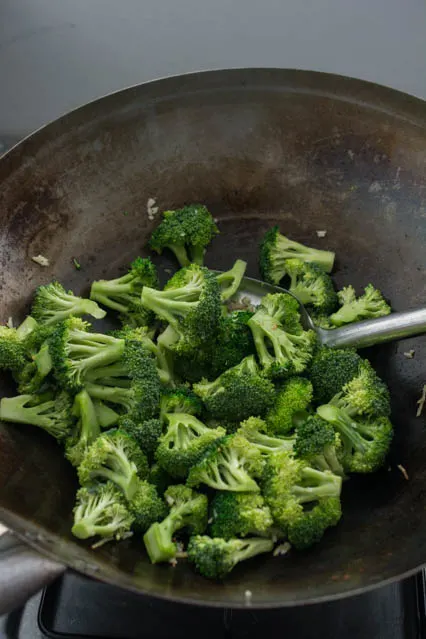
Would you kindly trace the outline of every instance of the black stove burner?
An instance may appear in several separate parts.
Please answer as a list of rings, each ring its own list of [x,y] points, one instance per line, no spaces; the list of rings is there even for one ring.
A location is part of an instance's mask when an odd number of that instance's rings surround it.
[[[189,639],[200,636],[204,639],[250,639],[255,637],[294,636],[298,639],[311,639],[315,637],[330,639],[417,639],[423,637],[424,593],[422,580],[416,577],[380,588],[365,594],[331,603],[290,609],[262,611],[249,610],[231,611],[176,604],[136,595],[107,585],[92,581],[72,573],[67,574],[45,590],[40,606],[38,619],[40,629],[47,637],[66,639],[76,638],[153,639]]]

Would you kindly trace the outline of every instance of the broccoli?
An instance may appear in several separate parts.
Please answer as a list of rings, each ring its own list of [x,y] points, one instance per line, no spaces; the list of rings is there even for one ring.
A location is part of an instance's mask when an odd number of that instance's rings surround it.
[[[5,326],[0,326],[0,370],[11,370],[14,374],[19,372],[26,364],[26,352],[24,343],[16,329]]]
[[[327,403],[331,398],[342,390],[343,386],[352,380],[358,374],[362,359],[354,349],[331,349],[327,347],[322,347],[314,356],[310,369],[310,379],[312,383],[314,391],[314,400],[318,403]]]
[[[347,472],[360,473],[369,473],[374,472],[382,466],[384,462],[389,449],[393,434],[393,426],[387,417],[377,417],[370,419],[363,417],[353,416],[346,410],[330,403],[318,407],[317,412],[320,417],[331,424],[340,436],[342,444],[342,451],[340,456],[343,467]]]
[[[200,381],[205,378],[211,379],[212,374],[213,360],[216,349],[213,342],[198,348],[191,354],[173,353],[173,360],[175,373],[180,378],[192,384]]]
[[[324,508],[336,512],[337,504],[340,500],[342,478],[329,471],[323,471],[310,467],[304,459],[296,459],[287,451],[280,451],[267,456],[263,479],[263,494],[266,502],[270,508],[274,521],[285,534],[293,539],[292,543],[298,546],[297,533],[293,534],[295,530],[304,530],[305,542],[309,539],[310,543],[306,543],[305,547],[319,540],[329,525],[335,525],[338,519],[330,523],[323,515]],[[326,501],[331,505],[326,507]],[[340,504],[338,508],[340,514]]]
[[[124,415],[119,420],[119,428],[132,436],[149,459],[152,458],[157,448],[162,431],[162,422],[157,418],[153,418],[140,422],[131,419],[128,415]]]
[[[72,412],[72,403],[71,399],[67,393],[61,392],[56,397],[46,399],[41,396],[25,394],[14,397],[3,397],[0,402],[0,420],[11,422],[36,426],[41,428],[54,437],[59,440],[63,440],[68,436],[73,422]]]
[[[138,326],[149,326],[152,322],[153,318],[153,314],[145,309],[141,302],[141,296],[144,285],[153,288],[158,288],[159,284],[156,269],[154,265],[149,258],[144,258],[138,257],[132,262],[128,271],[124,276],[110,280],[99,280],[92,283],[91,289],[90,298],[120,313],[123,323]]]
[[[221,299],[223,303],[234,296],[233,295],[237,292],[245,273],[247,263],[239,259],[238,259],[230,270],[221,273],[216,276],[218,282],[221,290]]]
[[[15,380],[18,382],[18,389],[21,394],[37,394],[53,386],[53,380],[50,374],[54,365],[51,358],[48,339],[43,342],[37,351],[30,347],[26,339],[25,344],[27,360],[21,371],[14,373]],[[31,340],[35,347],[38,340],[35,338]],[[38,331],[37,328],[34,332]]]
[[[215,378],[228,369],[238,365],[244,358],[255,354],[255,350],[253,338],[251,331],[248,325],[248,321],[254,314],[249,311],[234,311],[220,319],[217,337],[214,345],[208,358],[206,369],[209,374],[201,376],[210,378],[210,374]]]
[[[114,482],[122,491],[129,502],[134,496],[138,488],[138,478],[145,479],[148,473],[148,463],[146,457],[132,437],[126,433],[117,429],[103,432],[91,445],[87,450],[78,469],[79,481],[83,486],[101,480]]]
[[[204,260],[204,255],[207,247],[215,235],[219,233],[218,229],[208,209],[204,205],[194,204],[175,210],[171,210],[163,212],[164,219],[153,233],[150,240],[150,248],[161,254],[165,248],[171,250],[175,255],[181,267],[188,266],[191,262],[202,265]]]
[[[200,345],[210,342],[217,331],[219,320],[221,314],[219,286],[214,274],[203,267],[193,264],[176,273],[168,282],[162,292],[145,286],[142,293],[142,303],[162,319],[169,323],[174,333],[174,338],[169,344],[169,350],[186,353],[193,353]]]
[[[295,441],[295,437],[288,437],[284,438],[280,437],[275,437],[267,434],[267,424],[262,419],[255,417],[249,417],[246,421],[242,422],[240,427],[237,432],[243,436],[252,444],[258,448],[263,455],[268,455],[276,451],[283,450],[292,451]]]
[[[75,396],[73,412],[78,419],[77,425],[74,432],[67,438],[66,445],[66,458],[75,466],[79,466],[88,448],[100,434],[100,427],[95,407],[87,391],[84,390]]]
[[[163,495],[168,486],[176,482],[158,463],[154,463],[149,470],[149,474],[147,480],[150,484],[154,485],[159,495]]]
[[[342,515],[341,502],[339,498],[329,498],[319,500],[317,504],[309,511],[305,512],[303,517],[297,518],[289,524],[287,531],[288,540],[292,546],[299,550],[303,550],[308,548],[321,540],[327,528],[336,526],[340,520]]]
[[[264,297],[260,306],[248,323],[252,331],[256,350],[261,364],[267,374],[274,378],[301,373],[306,369],[310,362],[317,343],[316,333],[312,330],[303,330],[300,322],[299,305],[296,299],[285,293],[269,294]]]
[[[376,318],[387,315],[391,312],[391,309],[384,299],[380,291],[374,288],[373,284],[368,284],[364,290],[364,294],[357,299],[355,289],[351,286],[345,287],[337,294],[341,308],[330,316],[331,323],[335,326],[341,326],[346,324],[363,320]]]
[[[77,499],[74,511],[74,524],[72,528],[72,534],[81,540],[96,536],[100,536],[106,541],[114,539],[119,540],[124,538],[129,532],[134,519],[128,509],[121,493],[111,481],[103,485],[99,484],[91,488],[83,487],[77,493]]]
[[[116,425],[119,419],[120,415],[110,407],[106,404],[100,400],[93,400],[94,405],[98,421],[101,428],[110,428],[115,425]]]
[[[263,553],[272,551],[274,543],[271,539],[261,538],[257,538],[235,539],[225,540],[221,538],[213,538],[206,536],[199,535],[190,538],[188,546],[188,560],[202,576],[211,579],[219,580],[223,578],[240,562],[251,558]]]
[[[82,387],[88,372],[93,369],[113,363],[120,359],[124,352],[125,340],[99,333],[89,333],[89,325],[81,320],[73,317],[59,323],[50,340],[49,350],[51,355],[55,374],[59,384],[72,391],[78,392]]]
[[[27,339],[32,332],[39,328],[38,322],[29,314],[16,329],[18,335],[21,340]]]
[[[221,492],[216,494],[211,503],[211,517],[210,532],[213,537],[220,537],[227,540],[239,536],[244,537],[248,535],[259,536],[270,536],[273,524],[271,513],[269,508],[265,503],[263,498],[260,494],[244,493]]]
[[[303,459],[312,467],[322,471],[329,470],[335,474],[343,477],[344,473],[340,458],[342,450],[341,440],[339,435],[330,424],[322,419],[317,415],[309,415],[305,421],[301,422],[297,428],[296,435],[296,440],[294,446],[294,452],[296,456]]]
[[[32,309],[32,316],[40,323],[49,325],[59,322],[71,316],[77,317],[84,315],[90,315],[97,319],[105,318],[106,312],[99,307],[97,303],[91,300],[75,296],[72,291],[66,291],[60,283],[54,281],[47,285],[39,286],[36,291]]]
[[[266,415],[265,420],[267,424],[268,431],[274,435],[286,435],[292,433],[295,427],[295,418],[300,414],[307,410],[312,400],[313,392],[313,387],[309,380],[302,377],[292,377],[284,382],[277,392],[274,405]]]
[[[222,428],[211,429],[206,426],[194,416],[181,413],[165,414],[165,419],[167,423],[167,429],[160,439],[156,454],[157,463],[171,476],[175,478],[186,478],[191,468],[202,456],[210,445],[218,439],[223,437],[227,432]]]
[[[203,458],[191,468],[187,482],[189,486],[194,487],[204,484],[218,490],[223,490],[235,492],[249,492],[254,493],[259,492],[260,489],[254,478],[261,477],[264,463],[260,451],[239,434],[231,434],[215,442],[206,452]]]
[[[248,356],[241,363],[226,371],[215,380],[211,382],[204,380],[194,385],[193,389],[201,398],[210,414],[215,418],[230,421],[239,421],[253,415],[262,417],[272,405],[274,400],[275,390],[272,382],[259,372],[254,356]]]
[[[360,364],[358,374],[342,387],[341,392],[335,395],[329,402],[343,409],[350,415],[364,415],[368,417],[389,417],[391,412],[390,401],[390,394],[386,385],[379,377],[367,360],[363,360]]]
[[[133,525],[134,530],[140,533],[145,533],[152,524],[163,519],[167,513],[167,509],[165,504],[158,494],[156,487],[145,480],[139,480],[137,489],[132,499],[128,504],[129,511],[134,518]]]
[[[314,263],[327,273],[331,272],[333,268],[335,255],[333,252],[314,249],[291,240],[281,234],[277,225],[266,232],[260,247],[260,269],[263,279],[269,283],[277,285],[286,274],[286,263],[288,259],[295,258],[305,262]]]
[[[184,413],[197,416],[201,414],[203,407],[200,398],[191,390],[185,386],[180,386],[173,389],[164,389],[162,392],[160,402],[160,418],[163,422],[167,413]]]
[[[150,559],[152,563],[165,562],[175,558],[179,548],[173,540],[175,533],[180,530],[185,529],[192,534],[201,534],[207,526],[208,510],[208,504],[207,497],[198,493],[183,485],[169,486],[165,494],[165,498],[170,511],[166,518],[159,522],[152,524],[144,536],[144,543]]]
[[[315,312],[328,315],[334,311],[338,303],[337,296],[330,276],[326,274],[322,268],[313,263],[308,263],[298,259],[290,259],[285,262],[285,269],[287,274],[290,278],[290,284],[289,291],[296,296],[299,301],[303,304],[313,308]]]

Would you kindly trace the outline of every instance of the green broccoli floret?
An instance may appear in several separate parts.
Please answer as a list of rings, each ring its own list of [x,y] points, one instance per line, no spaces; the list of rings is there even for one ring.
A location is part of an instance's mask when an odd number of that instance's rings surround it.
[[[313,387],[309,380],[302,377],[292,377],[284,382],[277,392],[274,405],[265,417],[268,429],[271,434],[282,435],[287,435],[293,432],[295,427],[294,421],[297,416],[307,410],[308,407],[312,400],[313,392]]]
[[[167,413],[184,413],[190,415],[200,415],[203,408],[201,400],[192,390],[185,386],[180,386],[173,389],[164,389],[162,392],[160,402],[160,418],[163,422]]]
[[[81,320],[73,317],[59,323],[50,340],[49,350],[52,358],[55,375],[60,385],[73,391],[80,391],[89,371],[118,361],[123,356],[125,341],[117,338],[100,333],[89,333],[89,325]]]
[[[47,325],[59,322],[71,316],[77,317],[85,315],[90,315],[97,319],[105,318],[106,312],[99,307],[97,303],[91,300],[82,298],[74,295],[72,291],[67,292],[59,282],[54,281],[47,285],[39,286],[36,291],[32,309],[32,316],[39,322]]]
[[[165,494],[166,502],[170,509],[169,513],[163,521],[152,524],[144,536],[144,543],[150,559],[152,563],[165,562],[175,558],[178,551],[177,545],[173,540],[175,533],[180,530],[185,529],[191,534],[201,534],[207,526],[208,510],[208,504],[207,497],[198,493],[183,485],[169,486]]]
[[[133,498],[128,504],[129,511],[134,518],[133,525],[134,530],[139,533],[145,533],[152,524],[163,519],[167,514],[167,508],[164,502],[160,497],[155,486],[145,480],[139,480],[137,489]]]
[[[320,500],[310,511],[305,512],[303,517],[297,518],[289,524],[287,532],[288,540],[292,546],[299,550],[303,550],[320,541],[327,529],[337,525],[340,520],[342,515],[341,502],[339,498],[329,498]]]
[[[247,535],[260,536],[271,536],[273,521],[269,507],[265,503],[263,498],[260,494],[246,493],[221,492],[216,494],[211,503],[211,517],[210,532],[213,537],[220,537],[227,540],[237,536],[246,537]]]
[[[296,296],[298,300],[308,307],[312,307],[316,312],[328,315],[334,311],[337,306],[338,301],[336,293],[330,276],[326,274],[322,268],[313,263],[308,263],[298,259],[291,259],[286,261],[285,266],[286,272],[290,279],[290,284],[289,291]]]
[[[149,470],[149,474],[147,480],[150,484],[154,485],[159,495],[164,495],[164,493],[168,487],[176,482],[158,463],[154,463]]]
[[[196,569],[201,575],[207,578],[218,580],[223,578],[240,562],[251,558],[262,553],[273,551],[274,542],[270,539],[260,538],[233,539],[225,540],[221,538],[214,538],[198,535],[191,538],[188,545],[188,560]]]
[[[126,415],[124,415],[119,420],[119,428],[123,430],[133,437],[143,451],[147,455],[148,459],[152,458],[157,448],[162,431],[162,422],[157,418],[153,418],[140,422],[133,419]]]
[[[280,450],[292,451],[295,441],[295,437],[277,437],[267,434],[267,426],[266,422],[259,418],[255,417],[249,417],[246,421],[242,422],[240,427],[237,432],[243,436],[252,444],[256,446],[263,455],[267,455]]]
[[[323,313],[317,312],[313,308],[309,308],[309,314],[311,319],[315,327],[322,328],[328,330],[337,328],[332,324],[329,315]]]
[[[163,212],[164,219],[153,233],[150,242],[150,248],[161,254],[165,247],[173,252],[182,267],[187,266],[192,262],[202,266],[206,249],[213,238],[219,232],[212,216],[205,206],[198,204],[194,204],[175,210],[171,210]]]
[[[219,284],[221,291],[221,300],[224,302],[231,298],[237,292],[245,273],[247,264],[244,260],[237,259],[232,268],[225,272],[218,274],[216,278]]]
[[[390,394],[387,386],[379,377],[367,360],[363,360],[360,364],[358,374],[342,388],[341,392],[334,396],[329,402],[343,409],[350,415],[364,415],[368,417],[389,417],[391,412],[390,399]]]
[[[75,466],[79,466],[88,448],[100,434],[100,425],[97,416],[95,407],[88,392],[85,389],[75,396],[74,403],[73,414],[79,419],[73,433],[67,438],[66,445],[66,458]]]
[[[100,427],[104,429],[106,428],[110,428],[118,423],[120,416],[119,414],[106,404],[100,400],[92,400],[95,408],[96,414]]]
[[[14,373],[18,373],[22,370],[26,363],[26,352],[23,340],[18,333],[17,329],[4,326],[0,326],[0,370],[9,370]]]
[[[342,444],[341,460],[343,467],[347,472],[362,473],[369,473],[374,472],[383,465],[390,446],[393,434],[393,426],[387,417],[378,417],[370,419],[351,415],[344,409],[331,404],[319,406],[317,412],[320,417],[331,424],[340,436]]]
[[[274,384],[259,372],[254,356],[249,356],[236,366],[223,373],[215,380],[211,382],[203,380],[199,383],[195,384],[193,388],[196,394],[200,396],[210,414],[215,418],[230,421],[239,421],[253,415],[258,416],[263,416],[273,403],[275,393]]]
[[[72,534],[81,540],[96,536],[102,537],[104,541],[123,539],[129,532],[134,519],[128,509],[121,493],[111,481],[104,484],[88,488],[84,487],[77,492],[77,501],[74,510],[74,524],[72,528]]]
[[[83,486],[100,480],[111,481],[121,489],[128,501],[132,499],[136,493],[138,486],[138,478],[143,479],[148,475],[148,463],[146,457],[133,438],[126,433],[117,429],[102,433],[93,443],[86,452],[78,470],[79,481]]]
[[[41,428],[57,439],[62,440],[68,436],[73,423],[72,410],[72,401],[70,397],[67,393],[63,392],[52,399],[46,399],[41,396],[25,394],[14,397],[3,397],[0,402],[0,421],[12,422],[16,423],[33,425]]]
[[[317,342],[316,333],[312,330],[303,330],[300,322],[299,305],[296,299],[290,295],[283,293],[281,294],[269,294],[264,297],[260,306],[248,323],[253,335],[255,345],[260,362],[266,373],[272,377],[281,377],[303,372],[310,363]]]
[[[346,324],[363,320],[376,318],[387,315],[391,313],[391,309],[384,299],[380,291],[374,288],[373,284],[368,284],[364,290],[364,294],[357,299],[355,289],[351,286],[346,287],[337,293],[341,308],[330,316],[330,320],[334,326],[341,326]]]
[[[207,374],[201,376],[210,378],[210,373],[213,379],[230,368],[239,364],[244,358],[255,354],[255,348],[252,334],[248,324],[249,319],[254,315],[249,311],[234,311],[220,319],[218,333],[214,344],[209,355],[206,367]]]
[[[37,352],[32,354],[28,352],[27,354],[29,358],[21,370],[14,373],[14,377],[18,384],[18,389],[21,394],[37,394],[46,390],[53,385],[53,381],[52,376],[48,377],[53,368],[53,364],[50,352],[48,341],[45,341]]]
[[[29,314],[21,323],[16,330],[20,339],[25,340],[29,337],[29,335],[39,328],[38,322]]]
[[[194,487],[204,484],[218,490],[224,490],[234,492],[248,492],[255,493],[260,491],[259,487],[254,478],[261,477],[264,463],[260,451],[239,434],[233,434],[216,441],[207,451],[202,459],[191,468],[187,482],[189,486]]]
[[[323,346],[314,356],[310,369],[310,379],[312,383],[314,391],[314,400],[318,403],[327,403],[331,398],[342,390],[343,386],[352,380],[358,374],[360,366],[363,360],[354,349],[331,349]]]
[[[286,261],[293,258],[318,265],[321,269],[327,273],[331,273],[334,263],[335,254],[333,252],[314,249],[289,239],[280,233],[277,225],[267,231],[260,246],[260,269],[263,279],[272,284],[278,284],[287,272],[286,269]]]
[[[207,427],[193,415],[178,413],[165,414],[165,420],[167,424],[167,429],[160,439],[156,454],[156,459],[162,468],[175,478],[186,478],[192,466],[198,461],[213,442],[225,435],[226,431],[222,428],[211,429]]]
[[[153,314],[145,309],[141,302],[141,296],[144,285],[153,288],[158,288],[159,284],[156,268],[149,258],[144,258],[138,257],[132,262],[128,271],[124,276],[110,280],[99,280],[92,283],[90,297],[93,300],[120,313],[124,324],[129,324],[133,326],[149,326],[152,322],[153,318]]]
[[[169,350],[185,353],[192,353],[201,345],[211,341],[217,330],[221,313],[219,285],[214,274],[203,267],[193,264],[176,273],[168,282],[162,292],[145,286],[142,293],[142,303],[162,319],[168,322],[173,330],[175,336],[168,343]],[[158,342],[164,345],[164,334],[163,339]]]
[[[193,352],[188,354],[177,353],[173,353],[174,370],[179,379],[183,379],[191,384],[196,383],[205,378],[211,379],[213,365],[212,360],[216,351],[213,341],[207,344],[204,344]]]
[[[344,476],[344,472],[340,459],[342,452],[342,446],[339,434],[335,432],[332,426],[317,415],[310,415],[298,425],[296,433],[296,440],[294,446],[294,452],[296,456],[303,459],[312,467],[323,471],[328,470],[337,475]]]

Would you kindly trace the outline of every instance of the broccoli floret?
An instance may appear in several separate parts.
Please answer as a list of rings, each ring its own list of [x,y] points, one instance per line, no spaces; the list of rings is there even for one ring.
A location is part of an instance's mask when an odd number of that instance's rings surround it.
[[[178,377],[192,384],[200,381],[205,378],[211,379],[213,365],[212,360],[214,356],[215,350],[213,342],[198,348],[194,352],[189,354],[173,353],[174,370]]]
[[[307,516],[313,527],[312,539],[320,539],[325,529],[320,525],[324,521],[320,518],[316,518],[313,512],[316,506],[328,499],[340,499],[342,478],[329,471],[321,471],[310,467],[304,459],[295,459],[288,451],[280,451],[267,456],[263,479],[263,494],[266,502],[269,506],[275,523],[288,535],[293,526],[302,526]]]
[[[315,327],[322,328],[328,330],[336,328],[331,322],[329,315],[315,311],[315,309],[311,308],[309,314],[312,321]]]
[[[215,418],[230,421],[239,421],[253,415],[258,416],[263,416],[274,401],[275,390],[272,382],[259,372],[254,356],[249,356],[236,366],[223,373],[215,380],[211,382],[203,380],[199,383],[195,384],[193,388],[196,394],[200,396],[210,414]]]
[[[212,501],[210,510],[211,514],[210,534],[214,537],[220,537],[224,539],[229,539],[240,536],[244,537],[248,535],[259,536],[270,536],[273,522],[269,507],[265,503],[263,498],[260,494],[244,493],[221,492],[216,494]]]
[[[221,290],[221,300],[224,302],[231,298],[238,290],[242,279],[244,276],[247,265],[245,261],[238,259],[236,261],[231,269],[216,276],[218,282]]]
[[[180,530],[185,529],[191,534],[201,534],[207,526],[208,510],[208,504],[207,497],[198,493],[183,485],[169,486],[165,494],[166,502],[170,509],[169,513],[163,521],[152,524],[144,536],[144,543],[150,559],[152,563],[169,561],[175,557],[178,551],[177,545],[173,540],[175,533]]]
[[[307,262],[314,263],[327,273],[331,273],[334,263],[335,254],[329,251],[317,250],[291,240],[281,234],[277,225],[267,231],[260,246],[260,269],[263,279],[268,282],[274,284],[278,284],[287,272],[286,269],[286,260],[294,258]]]
[[[292,451],[295,441],[295,437],[277,437],[267,434],[267,426],[266,422],[259,418],[255,417],[249,417],[246,421],[242,422],[240,427],[237,432],[243,436],[252,444],[256,446],[263,455],[267,455],[280,450]]]
[[[111,481],[121,489],[128,501],[132,499],[136,493],[138,486],[138,478],[145,479],[148,473],[148,463],[146,457],[133,438],[126,433],[117,429],[114,429],[103,433],[93,442],[86,452],[78,470],[79,481],[83,485],[90,484],[98,480]]]
[[[157,448],[162,431],[162,422],[157,418],[152,418],[141,422],[133,420],[130,416],[125,415],[119,419],[119,427],[133,437],[143,451],[147,456],[151,460]]]
[[[254,478],[261,477],[264,463],[260,451],[239,434],[233,434],[216,441],[207,451],[202,459],[191,468],[187,482],[189,486],[194,487],[204,484],[218,490],[224,490],[234,492],[248,492],[255,493],[260,491],[259,487]]]
[[[34,331],[39,328],[38,322],[30,315],[28,315],[17,328],[16,330],[18,334],[19,338],[23,340],[28,338],[30,334]]]
[[[204,256],[207,247],[215,235],[219,233],[218,229],[209,211],[204,205],[194,204],[175,210],[171,210],[163,212],[164,219],[153,233],[150,242],[150,248],[161,254],[165,247],[173,252],[182,267],[187,266],[192,262],[201,265],[203,264]]]
[[[294,446],[294,452],[296,456],[303,459],[312,467],[323,471],[328,470],[337,475],[344,476],[344,473],[340,458],[342,451],[341,439],[339,435],[330,424],[322,419],[317,415],[311,415],[297,426],[296,439]]]
[[[168,486],[176,482],[158,463],[154,463],[149,470],[149,474],[147,479],[149,483],[155,486],[159,495],[163,495]]]
[[[104,429],[106,428],[110,428],[115,425],[116,425],[120,417],[120,415],[110,407],[106,404],[100,400],[92,400],[95,408],[96,414],[100,427]]]
[[[145,379],[139,378],[130,381],[130,387],[104,385],[88,382],[86,383],[85,388],[92,399],[110,403],[117,406],[128,414],[129,418],[138,423],[154,418],[158,410],[158,399],[160,395],[160,389],[156,382],[155,378],[151,379],[147,377]]]
[[[306,411],[312,400],[313,392],[313,387],[309,380],[302,377],[292,377],[285,381],[278,390],[273,407],[267,414],[265,418],[269,433],[279,435],[287,435],[293,432],[295,427],[294,419],[301,413]]]
[[[350,381],[342,387],[342,391],[333,397],[329,402],[345,410],[350,415],[364,415],[368,417],[389,417],[391,412],[390,399],[390,394],[387,386],[379,377],[367,360],[363,360],[360,365],[358,374]]]
[[[167,429],[165,433],[160,439],[156,454],[156,458],[161,467],[169,473],[173,478],[186,478],[190,469],[201,457],[212,443],[225,435],[225,429],[221,428],[211,429],[207,427],[193,415],[178,413],[165,414],[165,420],[167,424]]]
[[[160,418],[163,422],[167,413],[184,413],[190,415],[200,415],[203,408],[201,400],[192,390],[185,386],[180,386],[173,389],[163,389],[160,401]]]
[[[330,320],[334,326],[341,326],[346,324],[363,320],[376,318],[387,315],[391,312],[391,309],[384,299],[380,291],[374,288],[373,284],[368,284],[364,290],[364,294],[357,299],[355,289],[351,286],[346,287],[337,293],[341,308],[330,316]]]
[[[145,480],[139,480],[137,489],[133,498],[128,504],[129,511],[134,518],[133,525],[134,530],[139,533],[145,533],[152,524],[163,519],[167,514],[167,509],[165,503],[159,496],[156,487]]]
[[[188,560],[196,569],[201,575],[207,578],[219,580],[223,578],[240,562],[251,558],[263,553],[272,551],[274,544],[273,540],[262,538],[257,538],[235,539],[225,540],[221,538],[214,538],[198,535],[191,538],[188,545]]]
[[[146,310],[141,303],[141,296],[144,285],[153,288],[158,288],[159,284],[156,269],[154,265],[149,258],[143,258],[139,257],[133,261],[127,273],[122,277],[110,280],[99,280],[92,283],[90,297],[97,302],[120,313],[124,324],[129,324],[133,326],[148,326],[152,323],[153,317],[152,313]]]
[[[47,325],[59,322],[71,316],[77,317],[85,315],[90,315],[97,319],[105,318],[106,312],[99,307],[97,303],[91,300],[82,298],[74,295],[72,291],[66,291],[60,283],[54,281],[47,285],[39,286],[36,291],[32,309],[32,316],[39,322]]]
[[[26,394],[8,398],[4,396],[0,402],[0,420],[23,424],[27,424],[40,427],[58,440],[62,440],[68,436],[73,422],[72,411],[72,401],[70,397],[67,393],[63,392],[52,399],[46,399],[41,396]]]
[[[313,263],[308,263],[298,259],[291,259],[286,261],[285,266],[287,274],[290,278],[290,284],[289,291],[296,296],[298,300],[308,307],[312,307],[316,312],[328,315],[334,311],[338,304],[337,296],[330,276],[326,274],[322,268]]]
[[[320,417],[331,424],[340,436],[342,444],[341,458],[343,467],[347,472],[362,473],[369,473],[374,472],[383,465],[390,446],[393,434],[393,426],[387,417],[379,417],[370,419],[352,416],[344,409],[331,404],[319,406],[317,412]]]
[[[46,390],[53,385],[51,376],[48,378],[53,366],[52,358],[51,358],[48,341],[43,343],[38,351],[32,354],[28,352],[28,357],[30,357],[20,371],[14,373],[14,377],[18,384],[18,389],[21,394],[37,394]]]
[[[52,358],[55,374],[59,384],[72,391],[80,391],[89,371],[118,361],[123,356],[125,341],[117,338],[100,333],[89,333],[89,325],[78,318],[69,318],[57,326],[50,340],[49,352]]]
[[[174,340],[170,340],[168,344],[169,350],[185,353],[192,353],[201,345],[211,341],[217,330],[221,313],[219,285],[214,274],[203,267],[192,264],[176,273],[168,282],[162,292],[145,286],[142,293],[142,303],[162,319],[169,323],[174,332]],[[164,345],[164,337],[160,343]]]
[[[299,305],[296,299],[290,295],[284,293],[266,295],[262,300],[260,307],[248,323],[253,335],[255,345],[260,362],[266,373],[272,377],[281,377],[303,372],[310,363],[317,342],[316,333],[312,330],[303,330],[300,322]]]
[[[75,396],[73,411],[74,415],[79,419],[73,433],[67,438],[66,445],[66,458],[75,466],[79,466],[88,448],[100,434],[100,427],[95,408],[90,396],[85,389]]]
[[[331,349],[323,346],[314,356],[310,369],[310,379],[312,383],[314,391],[314,400],[318,403],[327,403],[331,398],[342,390],[343,386],[349,382],[358,374],[362,359],[354,349]]]
[[[23,339],[20,336],[15,328],[10,328],[6,326],[0,326],[0,370],[9,370],[15,373],[19,373],[26,364],[26,353]]]
[[[246,357],[255,354],[255,348],[252,334],[247,322],[254,314],[249,311],[234,311],[220,319],[218,332],[214,346],[208,360],[206,368],[207,373],[201,376],[210,378],[209,372],[214,378],[229,369],[237,365]]]
[[[129,532],[134,519],[128,509],[121,493],[111,481],[103,485],[97,485],[89,488],[83,487],[77,492],[77,501],[74,510],[74,524],[72,528],[73,535],[80,539],[86,539],[96,536],[100,536],[106,541],[115,539],[119,540],[126,536]]]
[[[336,526],[340,520],[342,515],[341,502],[339,498],[328,498],[320,500],[310,511],[305,512],[303,517],[297,518],[289,524],[287,531],[288,540],[292,546],[299,550],[303,550],[308,548],[321,540],[327,528]]]

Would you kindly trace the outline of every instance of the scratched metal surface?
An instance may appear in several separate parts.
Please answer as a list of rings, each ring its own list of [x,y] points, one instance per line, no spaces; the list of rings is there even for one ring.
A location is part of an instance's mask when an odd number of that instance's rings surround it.
[[[137,254],[146,252],[145,243],[154,225],[146,214],[147,199],[153,196],[162,210],[196,200],[207,203],[219,220],[223,236],[213,243],[206,262],[216,268],[227,268],[237,255],[249,261],[248,275],[257,276],[257,241],[270,225],[278,222],[283,232],[303,242],[337,251],[336,282],[363,285],[373,280],[392,301],[395,310],[415,307],[425,302],[426,166],[426,112],[423,102],[397,92],[341,77],[305,72],[256,69],[195,74],[148,84],[112,95],[65,116],[22,143],[0,161],[0,290],[2,319],[22,314],[35,286],[56,277],[80,293],[85,291],[91,279],[111,276]],[[253,606],[275,606],[321,600],[356,592],[410,572],[426,562],[425,432],[423,419],[415,419],[415,403],[425,379],[425,337],[374,349],[371,356],[393,391],[393,413],[397,433],[387,469],[371,477],[351,480],[343,489],[344,521],[310,552],[253,562],[235,570],[223,585],[207,583],[180,564],[174,569],[149,566],[143,555],[139,538],[93,552],[73,541],[68,533],[75,481],[72,469],[64,465],[59,448],[46,437],[29,429],[0,425],[0,519],[38,547],[82,571],[131,589],[187,602],[234,606],[242,605],[245,589],[253,592]],[[40,252],[50,258],[51,266],[43,270],[29,259]],[[402,462],[411,478],[407,483],[395,466]],[[407,360],[402,353],[412,347],[417,351],[414,360]],[[73,269],[73,256],[83,264],[82,272]],[[328,230],[326,241],[316,236],[318,229]]]

